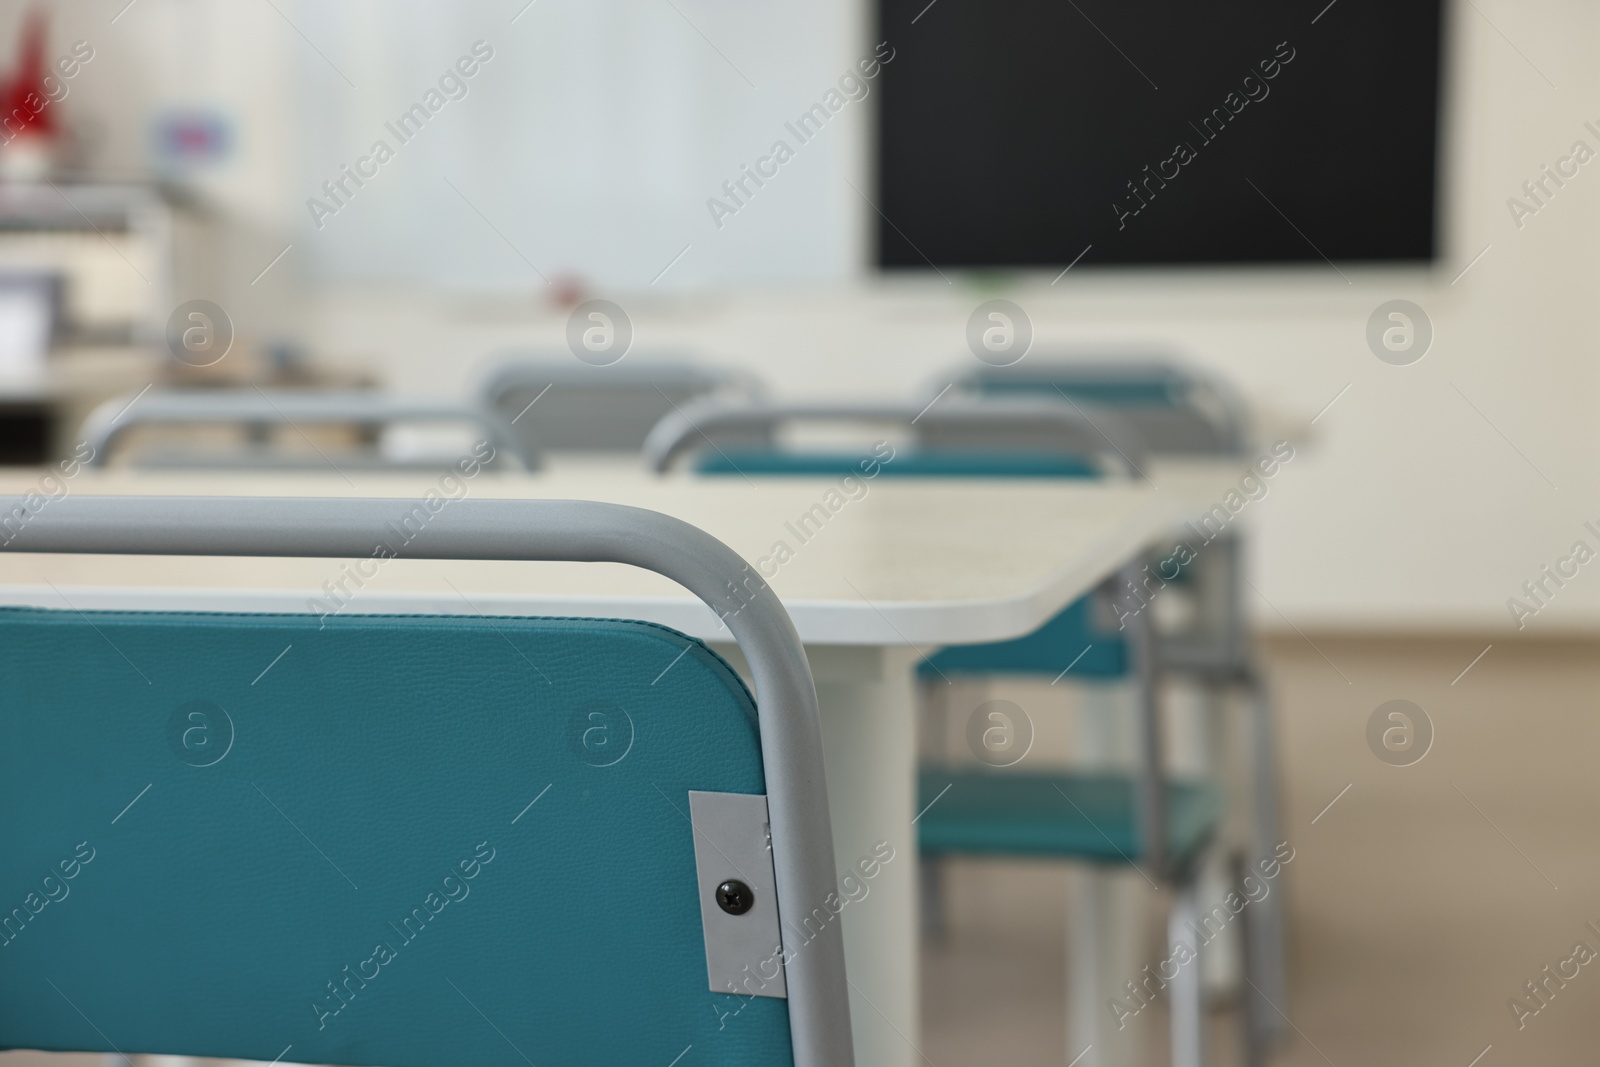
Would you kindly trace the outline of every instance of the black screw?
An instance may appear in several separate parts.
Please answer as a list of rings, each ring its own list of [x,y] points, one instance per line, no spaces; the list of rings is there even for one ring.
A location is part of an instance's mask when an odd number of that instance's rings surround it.
[[[737,880],[727,880],[717,887],[715,895],[717,903],[722,910],[731,915],[740,915],[749,911],[754,906],[754,893],[747,884]]]

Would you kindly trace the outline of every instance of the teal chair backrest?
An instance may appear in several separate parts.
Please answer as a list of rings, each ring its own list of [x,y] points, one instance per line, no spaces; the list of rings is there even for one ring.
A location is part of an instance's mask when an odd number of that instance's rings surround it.
[[[709,992],[688,791],[766,792],[755,706],[739,678],[714,652],[675,631],[638,622],[524,618],[301,616],[0,610],[0,811],[0,1004],[0,1047],[413,1067],[676,1062],[734,1067],[792,1063],[786,1000]]]
[[[918,673],[925,678],[951,678],[955,676],[1008,674],[1107,680],[1122,679],[1129,675],[1131,664],[1126,638],[1101,617],[1105,611],[1094,595],[1079,598],[1033,632],[1007,641],[945,647],[918,665]]]
[[[1244,403],[1223,380],[1176,363],[1070,359],[1055,361],[1043,356],[1014,367],[986,368],[966,374],[958,382],[959,390],[993,398],[1041,397],[1085,404],[1116,412],[1137,431],[1150,452],[1189,455],[1232,455],[1247,447],[1248,420]]]

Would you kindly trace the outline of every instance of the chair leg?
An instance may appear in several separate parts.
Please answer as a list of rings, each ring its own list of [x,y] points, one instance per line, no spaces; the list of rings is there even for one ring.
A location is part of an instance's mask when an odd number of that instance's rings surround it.
[[[919,717],[919,763],[943,765],[949,762],[947,735],[951,683],[932,683],[920,679],[916,688]],[[921,934],[927,941],[941,943],[947,935],[947,917],[945,911],[946,867],[939,856],[921,856],[919,878]]]
[[[1252,718],[1253,857],[1257,861],[1273,855],[1280,839],[1275,736],[1272,706],[1262,683],[1253,673],[1245,680]],[[1263,996],[1281,1009],[1287,1011],[1287,950],[1285,893],[1280,883],[1269,895],[1249,909],[1257,912],[1249,929],[1250,940],[1245,965],[1250,977],[1260,992],[1246,991],[1254,996]],[[1255,1043],[1265,1047],[1286,1037],[1287,1025],[1277,1011],[1256,1012]]]
[[[1169,984],[1171,1002],[1170,1026],[1172,1067],[1204,1067],[1206,1056],[1206,1016],[1200,968],[1198,959],[1189,965],[1181,967]],[[1188,878],[1177,886],[1168,922],[1168,940],[1170,944],[1191,944],[1195,939],[1191,929],[1198,922],[1198,890],[1193,878]]]
[[[1250,836],[1253,817],[1250,807],[1253,792],[1239,756],[1241,739],[1234,727],[1235,694],[1230,687],[1199,679],[1194,681],[1199,707],[1204,757],[1200,775],[1226,784],[1227,812],[1215,843],[1201,856],[1196,875],[1200,899],[1219,902],[1238,884],[1231,856],[1241,848],[1255,847]],[[1204,993],[1208,1003],[1215,1004],[1236,999],[1243,984],[1242,936],[1232,923],[1209,940],[1200,962]]]
[[[931,943],[938,944],[944,941],[948,933],[945,886],[947,873],[944,861],[938,856],[921,856],[919,870],[921,902],[921,924],[923,937]]]
[[[917,702],[919,713],[918,749],[920,761],[941,764],[949,762],[948,735],[952,682],[930,682],[925,679],[919,679],[917,685]]]
[[[1271,896],[1246,907],[1241,917],[1244,957],[1244,986],[1239,1001],[1239,1029],[1241,1060],[1244,1067],[1266,1067],[1268,1050],[1273,1040],[1273,1029],[1268,1019],[1278,1017],[1263,992],[1264,977],[1260,972],[1262,940],[1272,923],[1272,916],[1260,908]],[[1242,857],[1235,857],[1235,875],[1241,883],[1249,868]]]
[[[1066,1011],[1066,1063],[1075,1058],[1082,1050],[1085,1054],[1078,1067],[1104,1067],[1105,1056],[1095,1055],[1095,1048],[1105,1051],[1104,1024],[1100,1017],[1099,992],[1103,980],[1104,954],[1102,942],[1107,932],[1103,924],[1102,905],[1096,880],[1099,873],[1092,869],[1076,869],[1069,875],[1074,881],[1066,927],[1067,998]]]

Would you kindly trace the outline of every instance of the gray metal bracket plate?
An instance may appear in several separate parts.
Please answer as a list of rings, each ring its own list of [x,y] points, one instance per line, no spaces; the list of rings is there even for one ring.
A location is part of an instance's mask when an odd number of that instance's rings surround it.
[[[715,992],[783,998],[787,996],[766,796],[692,791],[688,792],[710,989]],[[732,878],[744,883],[753,893],[754,904],[742,914],[729,914],[717,902],[717,888]]]

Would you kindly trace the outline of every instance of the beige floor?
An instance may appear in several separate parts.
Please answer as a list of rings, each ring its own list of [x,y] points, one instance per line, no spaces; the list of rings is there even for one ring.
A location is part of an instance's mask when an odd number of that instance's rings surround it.
[[[1600,1061],[1600,961],[1589,965],[1520,1031],[1506,1003],[1545,967],[1566,959],[1579,939],[1600,952],[1600,939],[1583,928],[1600,914],[1600,644],[1500,641],[1456,683],[1451,683],[1491,640],[1357,640],[1315,636],[1270,642],[1265,654],[1279,701],[1286,812],[1284,833],[1298,852],[1286,873],[1292,941],[1290,1018],[1296,1028],[1273,1062],[1296,1067],[1467,1067],[1487,1048],[1479,1067],[1591,1064]],[[927,955],[923,1055],[936,1067],[1064,1065],[1064,874],[1045,868],[1015,865],[953,871],[951,939]],[[1436,726],[1434,747],[1420,763],[1399,769],[1380,762],[1365,745],[1365,723],[1376,706],[1394,697],[1414,701]],[[1152,1027],[1147,1063],[1165,1063],[1164,1018],[1138,1019]]]
[[[1600,962],[1587,966],[1520,1033],[1506,1005],[1543,966],[1565,959],[1580,938],[1600,950],[1583,925],[1600,913],[1600,643],[1501,642],[1452,685],[1489,640],[1350,640],[1313,635],[1315,648],[1299,638],[1269,642],[1266,656],[1279,700],[1286,808],[1284,834],[1298,851],[1285,876],[1292,923],[1292,987],[1287,1012],[1297,1029],[1274,1061],[1286,1067],[1467,1067],[1491,1045],[1478,1067],[1563,1067],[1600,1061]],[[1009,865],[957,870],[951,879],[951,938],[927,954],[923,1061],[935,1067],[1065,1065],[1063,1028],[1065,873],[1049,866]],[[1403,769],[1382,764],[1368,749],[1363,731],[1374,707],[1390,698],[1406,698],[1425,708],[1435,724],[1435,746],[1421,763]],[[1150,1064],[1164,1063],[1164,1018],[1144,1015]],[[92,1064],[94,1059],[0,1054],[4,1066]],[[1219,1064],[1231,1035],[1217,1027]],[[1348,792],[1312,822],[1348,784]]]

